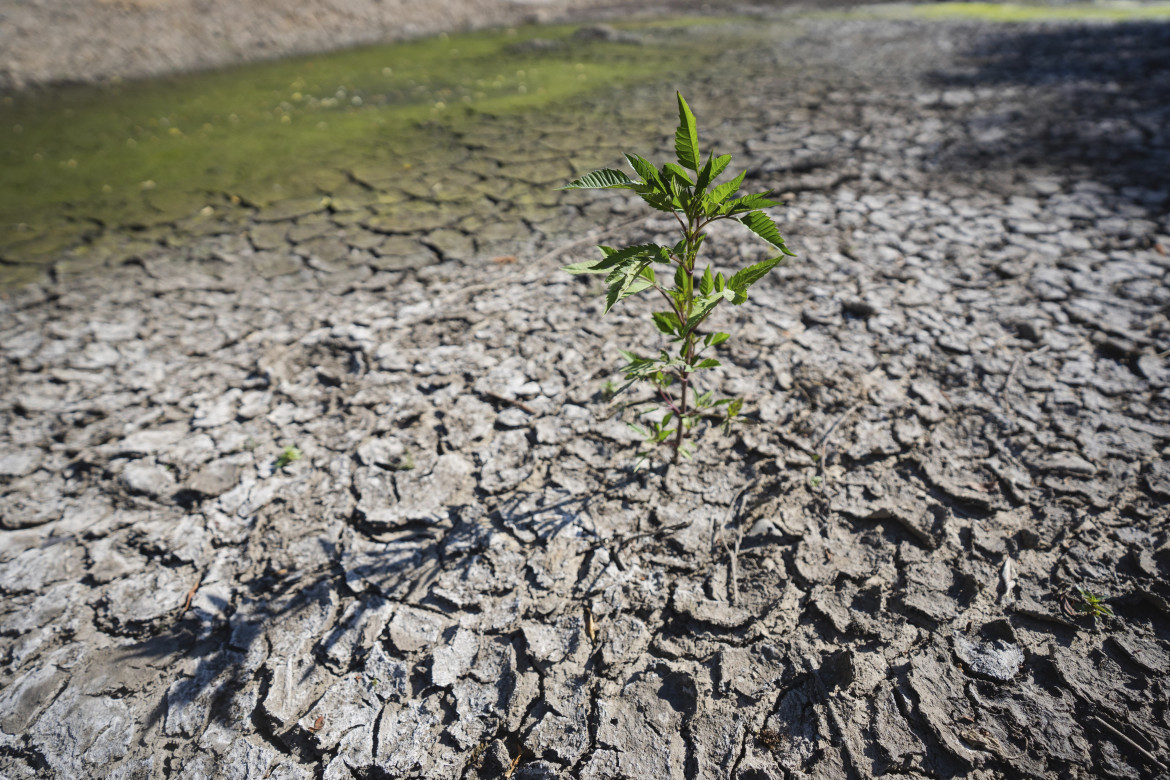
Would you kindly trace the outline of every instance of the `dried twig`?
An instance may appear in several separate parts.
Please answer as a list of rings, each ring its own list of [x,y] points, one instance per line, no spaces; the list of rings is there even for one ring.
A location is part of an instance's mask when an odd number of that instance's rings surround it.
[[[1136,752],[1161,772],[1167,771],[1167,767],[1151,753],[1125,734],[1119,729],[1100,717],[1091,714],[1088,719],[1115,737],[1128,747]]]
[[[860,408],[861,404],[854,404],[836,419],[821,437],[813,449],[819,455],[820,467],[823,469],[825,450],[831,436],[840,424],[847,418]]]
[[[742,509],[742,500],[745,494],[759,483],[758,477],[746,485],[738,492],[729,507],[727,516],[720,534],[720,540],[729,557],[729,603],[733,606],[738,606],[738,558],[744,533],[742,522],[737,527],[734,549],[728,544],[725,533],[736,516],[736,508],[738,504]]]
[[[619,550],[623,548],[631,542],[644,538],[668,533],[689,526],[690,522],[685,521],[655,529],[634,534],[619,541],[617,546]]]
[[[186,595],[185,601],[180,614],[184,614],[190,608],[193,598],[201,584],[202,577],[200,575],[193,586],[190,589]]]
[[[1006,378],[1003,384],[997,393],[997,397],[1001,397],[1008,389],[1022,361],[1026,358],[1030,358],[1041,354],[1049,350],[1050,345],[1046,345],[1035,350],[1017,355],[1010,368]]]
[[[512,777],[519,765],[523,755],[523,750],[517,754],[517,755],[511,762],[503,777],[506,779]]]
[[[533,408],[516,399],[511,398],[488,391],[483,393],[484,396],[495,401],[513,406],[525,412],[530,415],[536,415],[537,413]]]

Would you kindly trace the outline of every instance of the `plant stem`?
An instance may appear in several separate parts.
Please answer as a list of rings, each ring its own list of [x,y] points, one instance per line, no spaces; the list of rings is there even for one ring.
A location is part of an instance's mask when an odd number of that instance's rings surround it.
[[[694,270],[697,258],[697,237],[698,231],[692,218],[688,215],[687,226],[684,232],[686,247],[683,266],[688,278],[688,286],[684,323],[689,320],[693,313],[694,299]],[[681,447],[685,438],[685,417],[688,405],[689,372],[682,370],[679,372],[680,380],[679,422],[674,442],[673,463],[677,465]],[[686,335],[681,353],[688,366],[693,360],[694,335],[693,331]]]
[[[687,406],[688,375],[683,371],[681,381],[681,411],[678,411],[679,421],[674,443],[673,463],[677,465],[681,447],[685,434],[685,417]]]
[[[673,412],[681,417],[682,412],[666,392],[664,388],[659,385],[655,385],[660,395],[671,410]]]

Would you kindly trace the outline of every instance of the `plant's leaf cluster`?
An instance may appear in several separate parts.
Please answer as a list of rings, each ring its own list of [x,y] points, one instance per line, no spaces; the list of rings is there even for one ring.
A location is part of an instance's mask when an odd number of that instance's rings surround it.
[[[656,328],[678,345],[677,354],[662,350],[657,358],[645,358],[623,351],[627,364],[621,369],[628,381],[619,393],[637,381],[650,381],[669,410],[659,422],[632,426],[650,445],[661,444],[672,436],[676,454],[689,454],[683,442],[689,430],[714,406],[725,407],[725,425],[740,415],[742,400],[729,398],[714,403],[709,394],[695,392],[693,405],[686,393],[695,372],[718,367],[718,360],[702,357],[703,351],[728,341],[728,333],[699,333],[700,326],[725,301],[738,306],[747,301],[749,288],[792,255],[774,220],[761,210],[778,205],[767,192],[737,196],[748,172],[744,171],[723,184],[715,184],[731,163],[731,155],[701,155],[695,116],[681,94],[677,94],[679,121],[675,134],[676,161],[658,167],[636,154],[624,155],[637,179],[615,169],[596,170],[571,182],[562,189],[626,189],[635,192],[652,208],[675,215],[683,236],[673,247],[645,243],[622,248],[599,247],[603,257],[564,267],[571,274],[606,274],[605,314],[622,300],[648,290],[658,291],[669,305],[669,310],[652,313]],[[706,237],[705,227],[723,218],[735,220],[779,253],[726,277],[708,267],[699,274],[696,260]],[[671,286],[664,286],[653,268],[657,264],[674,267]],[[676,380],[683,386],[677,399],[668,392]]]

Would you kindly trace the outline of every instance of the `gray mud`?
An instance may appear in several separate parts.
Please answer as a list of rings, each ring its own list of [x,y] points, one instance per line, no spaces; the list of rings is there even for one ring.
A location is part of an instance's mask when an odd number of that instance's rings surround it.
[[[702,437],[697,462],[631,474],[635,441],[600,395],[620,348],[641,342],[651,329],[638,305],[602,318],[592,282],[556,271],[592,243],[664,239],[673,223],[618,195],[559,194],[546,221],[488,222],[477,242],[389,258],[353,239],[375,207],[259,213],[121,266],[27,288],[0,301],[0,525],[0,774],[12,778],[750,778],[906,776],[1144,778],[1168,773],[1170,406],[1169,26],[1016,26],[811,23],[781,49],[737,59],[742,95],[724,72],[686,88],[706,139],[756,172],[752,184],[788,192],[780,226],[800,256],[720,321],[735,336],[714,379],[722,392],[745,395],[754,425]],[[571,158],[554,114],[468,145],[468,170],[519,137],[553,164]],[[747,264],[758,248],[730,230],[709,242],[723,268]],[[1078,585],[1104,597],[1116,618],[1080,616],[1066,596]],[[304,458],[275,468],[289,444]],[[598,150],[615,136],[592,124]],[[615,96],[631,115],[641,95]]]

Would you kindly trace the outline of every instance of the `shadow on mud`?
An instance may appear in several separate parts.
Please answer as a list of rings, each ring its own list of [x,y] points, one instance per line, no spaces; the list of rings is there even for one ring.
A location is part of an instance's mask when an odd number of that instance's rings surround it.
[[[979,169],[1024,166],[1081,174],[1118,186],[1133,186],[1170,195],[1170,37],[1170,22],[1136,22],[1104,25],[1061,25],[1046,29],[996,32],[978,37],[966,54],[970,68],[933,73],[933,83],[943,90],[1000,88],[1021,90],[1004,110],[970,118],[970,142],[950,148],[941,164]]]
[[[372,699],[403,704],[432,687],[430,664],[392,643],[391,616],[436,623],[463,608],[435,595],[437,581],[466,580],[476,588],[485,553],[505,534],[521,546],[543,547],[561,533],[585,536],[598,548],[609,548],[622,569],[621,549],[646,534],[608,539],[590,524],[590,503],[624,489],[639,478],[633,475],[601,492],[575,496],[551,490],[517,493],[486,507],[477,502],[445,508],[449,517],[437,523],[412,523],[386,543],[382,553],[355,555],[329,540],[320,539],[321,551],[332,563],[315,569],[269,571],[241,585],[234,612],[228,621],[208,620],[192,607],[167,628],[122,652],[122,661],[175,669],[173,682],[151,711],[145,728],[160,727],[168,736],[198,738],[210,723],[230,732],[243,720],[249,720],[258,733],[281,751],[292,751],[302,761],[318,761],[328,752],[316,738],[310,715],[317,711],[323,680],[350,677]],[[596,583],[584,581],[581,590],[586,596]],[[353,530],[364,525],[356,515],[349,524]],[[447,638],[457,629],[451,625],[440,632]]]

